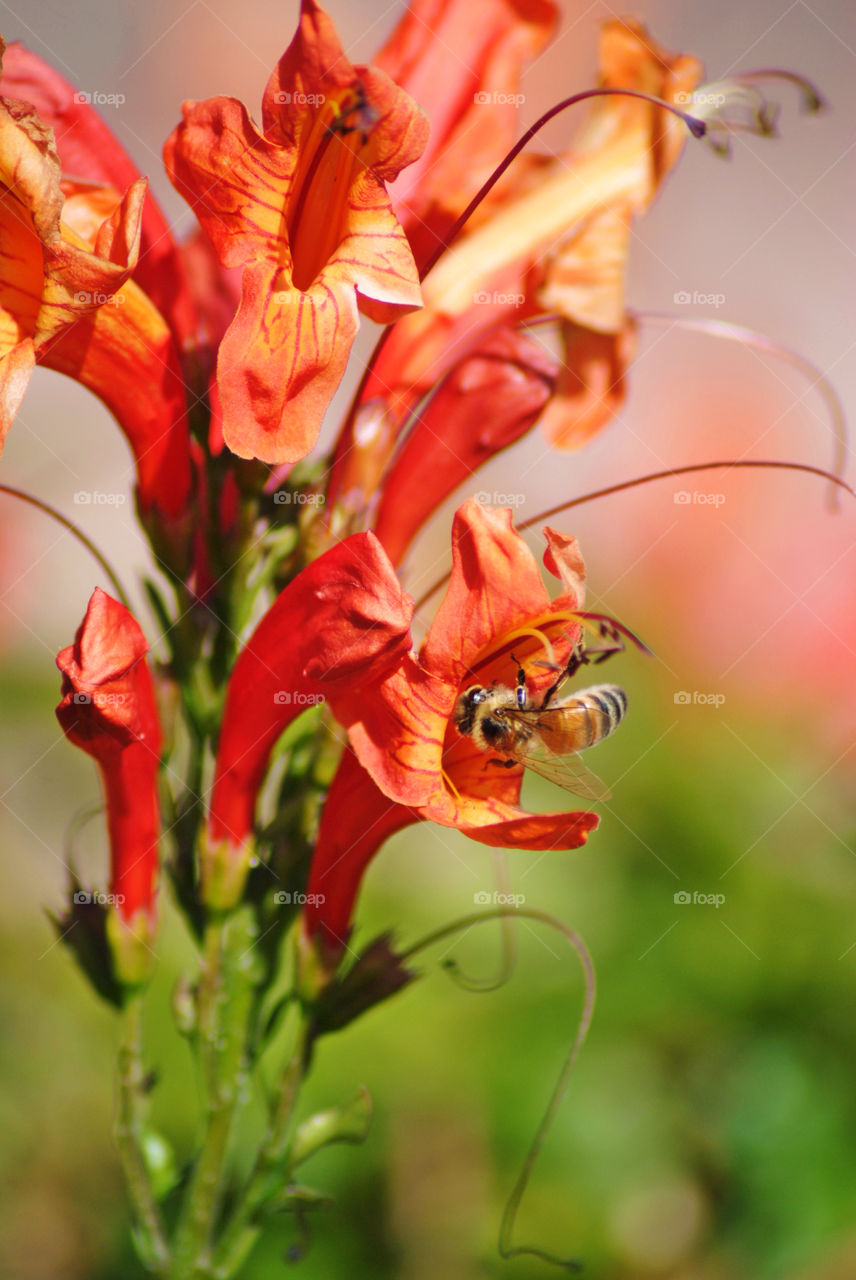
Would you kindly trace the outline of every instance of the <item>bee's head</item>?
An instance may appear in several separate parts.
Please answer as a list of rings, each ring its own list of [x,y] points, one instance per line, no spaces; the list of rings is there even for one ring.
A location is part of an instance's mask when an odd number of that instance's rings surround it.
[[[477,708],[488,697],[488,692],[483,686],[473,685],[466,689],[458,696],[453,713],[453,722],[460,733],[466,735],[472,732]]]

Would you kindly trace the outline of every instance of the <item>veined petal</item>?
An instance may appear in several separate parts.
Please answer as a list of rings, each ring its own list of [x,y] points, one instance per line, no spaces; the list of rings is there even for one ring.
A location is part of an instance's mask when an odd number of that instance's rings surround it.
[[[455,516],[452,534],[452,569],[449,584],[423,648],[423,657],[426,667],[457,688],[489,651],[496,637],[514,631],[524,619],[540,616],[550,609],[550,601],[534,559],[522,538],[513,528],[511,510],[485,507],[471,499],[464,503]]]
[[[35,363],[35,353],[32,339],[27,338],[8,348],[3,341],[3,353],[0,357],[0,452],[2,449],[6,435],[22,403]],[[5,317],[0,314],[0,326]],[[4,339],[0,335],[0,343]]]
[[[0,92],[32,104],[43,122],[52,127],[63,172],[89,183],[110,185],[118,191],[125,191],[142,177],[135,164],[83,93],[29,49],[15,41],[4,50]],[[134,269],[134,279],[170,324],[183,349],[192,343],[195,325],[192,303],[184,281],[181,257],[168,225],[151,192],[147,191],[142,215],[139,259]]]
[[[263,103],[264,134],[259,132],[240,103],[226,98],[184,105],[184,120],[165,145],[165,162],[172,182],[193,207],[225,266],[244,268],[240,307],[219,351],[218,377],[225,441],[238,455],[289,464],[306,455],[317,437],[324,411],[340,381],[358,324],[357,309],[382,323],[421,303],[417,267],[383,185],[420,154],[427,137],[427,122],[410,99],[380,70],[350,66],[329,18],[312,0],[303,0],[297,35],[270,78]]]
[[[477,841],[493,847],[538,850],[565,850],[577,848],[586,843],[589,832],[599,825],[599,816],[587,811],[547,814],[531,814],[519,810],[503,820],[483,825],[468,825],[464,815],[460,824],[455,824],[464,834]]]
[[[182,108],[183,120],[164,145],[164,163],[170,180],[192,209],[226,267],[235,267],[259,259],[280,265],[290,264],[282,195],[293,177],[296,159],[292,153],[271,143],[256,128],[243,105],[235,99],[218,98],[202,102],[185,102]]]
[[[306,293],[289,286],[275,287],[283,273],[264,261],[244,268],[240,307],[220,346],[218,361],[218,386],[221,399],[224,441],[239,456],[283,463],[294,462],[305,456],[315,443],[324,412],[341,379],[358,325],[357,299],[353,287],[339,279],[334,271],[326,269]]]

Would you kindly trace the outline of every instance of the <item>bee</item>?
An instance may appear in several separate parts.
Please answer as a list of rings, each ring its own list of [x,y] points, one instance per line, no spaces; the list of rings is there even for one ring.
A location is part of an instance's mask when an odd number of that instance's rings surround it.
[[[616,684],[599,684],[579,691],[569,697],[553,701],[562,683],[588,659],[576,651],[539,703],[530,697],[523,667],[512,653],[511,658],[517,665],[517,682],[514,688],[496,683],[489,687],[474,684],[459,694],[453,713],[453,721],[459,734],[471,738],[478,750],[497,757],[488,762],[509,768],[519,764],[571,791],[593,800],[609,799],[609,790],[580,761],[578,752],[600,742],[617,728],[626,714],[628,701],[625,691]]]

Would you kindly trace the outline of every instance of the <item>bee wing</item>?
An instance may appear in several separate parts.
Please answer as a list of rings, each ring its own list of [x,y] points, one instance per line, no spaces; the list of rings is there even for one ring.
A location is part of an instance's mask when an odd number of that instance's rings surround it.
[[[542,742],[531,744],[519,758],[524,767],[565,789],[592,801],[604,801],[610,799],[611,793],[604,783],[584,764],[579,754],[575,752],[556,754]]]

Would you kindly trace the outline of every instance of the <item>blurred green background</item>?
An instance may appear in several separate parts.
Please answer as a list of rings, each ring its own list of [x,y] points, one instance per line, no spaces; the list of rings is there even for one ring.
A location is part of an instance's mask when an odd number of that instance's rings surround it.
[[[551,522],[579,535],[589,568],[589,607],[613,613],[650,643],[656,660],[625,654],[597,672],[626,685],[632,706],[625,725],[590,760],[614,793],[588,846],[573,853],[507,855],[511,888],[580,931],[597,964],[598,998],[592,1029],[523,1203],[516,1239],[582,1258],[592,1280],[850,1280],[856,1273],[856,945],[853,752],[856,717],[856,524],[851,507],[828,513],[820,481],[769,474],[711,474],[608,499]],[[71,640],[97,576],[78,548],[35,514],[3,500],[0,534],[0,843],[3,851],[0,1097],[0,1275],[7,1280],[130,1280],[143,1274],[133,1257],[111,1129],[116,1026],[56,943],[42,909],[61,907],[71,820],[100,803],[94,768],[62,739],[53,715],[60,685],[52,657]],[[377,1106],[366,1147],[331,1149],[306,1166],[305,1180],[336,1198],[315,1220],[312,1247],[297,1275],[355,1280],[547,1276],[534,1260],[498,1261],[494,1243],[503,1207],[577,1027],[582,990],[578,964],[558,934],[519,923],[515,973],[499,992],[478,995],[457,988],[432,952],[419,983],[321,1046],[303,1112],[344,1101],[365,1083]],[[761,327],[829,373],[854,417],[856,369],[852,358],[854,275],[852,130],[856,12],[838,0],[800,4],[649,0],[641,14],[662,42],[703,56],[711,76],[754,65],[792,65],[817,79],[834,108],[824,119],[803,121],[789,103],[778,144],[738,138],[730,165],[691,147],[656,205],[633,233],[629,301],[671,311],[676,290],[725,295],[723,308],[705,314]],[[833,448],[824,407],[806,382],[769,359],[701,336],[643,329],[627,409],[583,454],[556,458],[535,433],[469,488],[520,492],[517,516],[657,467],[720,457],[782,457],[828,465]],[[265,76],[292,32],[296,5],[236,3],[66,6],[31,0],[25,20],[8,15],[3,36],[23,39],[87,89],[127,95],[111,122],[177,221],[183,210],[161,174],[158,152],[184,97],[230,92],[257,108]],[[3,453],[2,480],[30,489],[79,519],[131,582],[148,561],[133,523],[127,450],[107,415],[81,388],[38,370]],[[451,832],[418,828],[394,839],[371,867],[358,913],[360,939],[392,926],[404,943],[473,909],[473,894],[494,890],[491,853]],[[166,905],[158,975],[149,1003],[149,1063],[159,1071],[154,1120],[182,1154],[194,1142],[196,1089],[190,1059],[170,1020],[170,990],[194,959],[178,919]],[[526,123],[562,94],[592,83],[597,22],[612,9],[567,2],[563,36],[524,82]],[[450,514],[464,492],[449,501],[414,549],[403,580],[416,596],[446,568]],[[392,25],[394,13],[368,0],[332,8],[354,57],[367,59]],[[485,923],[452,949],[467,975],[490,977],[500,968],[499,929]],[[295,1225],[284,1219],[245,1268],[252,1280],[280,1277]],[[78,864],[96,884],[105,881],[105,841],[97,816],[72,837]],[[74,508],[74,491],[93,487],[129,494],[125,507]],[[566,798],[531,779],[524,794],[533,809],[562,806]],[[725,895],[721,904],[675,901],[675,894]],[[240,1158],[259,1118],[248,1115]]]

